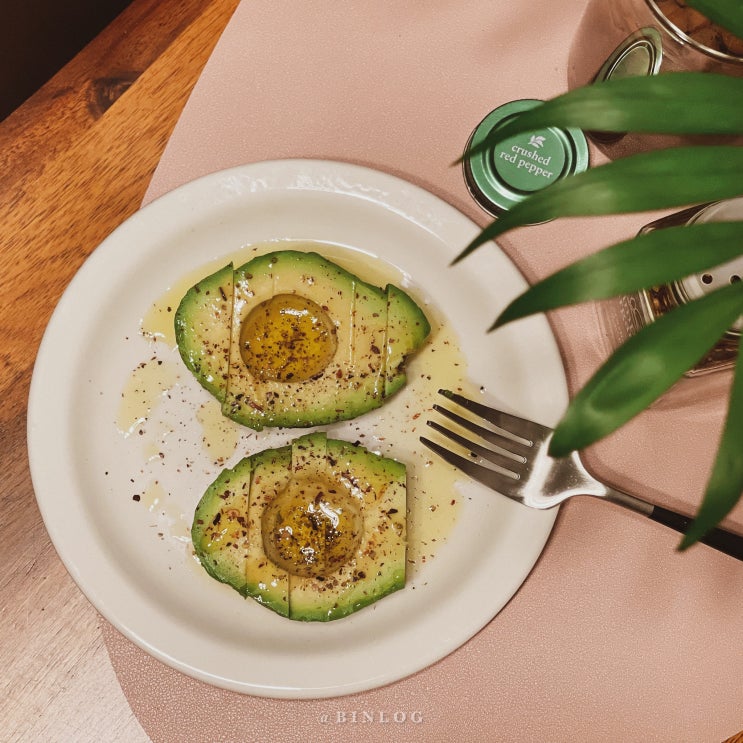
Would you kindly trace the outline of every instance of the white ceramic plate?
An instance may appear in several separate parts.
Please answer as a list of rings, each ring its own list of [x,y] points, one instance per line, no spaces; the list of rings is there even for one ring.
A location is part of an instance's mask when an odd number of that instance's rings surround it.
[[[484,397],[552,426],[568,401],[562,363],[547,322],[539,316],[487,335],[486,330],[499,310],[526,286],[522,276],[498,248],[489,244],[455,267],[448,264],[479,230],[469,219],[432,194],[390,175],[353,165],[323,161],[295,160],[258,163],[210,175],[176,189],[135,214],[99,246],[74,278],[53,314],[38,354],[29,400],[28,439],[33,483],[46,527],[69,572],[98,611],[141,648],[169,665],[208,683],[253,695],[292,698],[328,697],[374,688],[425,668],[465,643],[500,611],[521,585],[543,549],[556,513],[531,511],[468,482],[450,494],[461,503],[447,540],[424,565],[415,565],[406,588],[349,617],[329,623],[296,623],[282,618],[209,578],[193,558],[187,536],[194,505],[220,469],[202,440],[208,433],[196,415],[211,398],[182,367],[171,345],[142,336],[141,320],[163,294],[200,268],[266,241],[311,240],[331,243],[359,262],[359,274],[372,256],[391,268],[434,317],[444,317],[456,335],[474,387],[485,386]],[[149,361],[150,388],[161,373],[162,394],[141,402],[152,409],[128,436],[121,433],[122,394],[137,366]],[[367,430],[366,444],[383,441],[385,420],[413,398],[400,394],[378,413],[329,428],[330,434],[355,440]],[[288,441],[298,432],[272,431],[261,434],[226,429],[240,438],[235,457]],[[421,430],[412,431],[398,455],[420,469],[430,457],[416,442]],[[423,356],[411,377],[435,372]]]

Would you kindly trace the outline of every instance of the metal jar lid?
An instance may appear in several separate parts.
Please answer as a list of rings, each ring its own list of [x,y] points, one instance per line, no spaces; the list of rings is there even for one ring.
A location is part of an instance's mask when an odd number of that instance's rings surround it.
[[[727,284],[741,281],[743,274],[743,255],[720,265],[712,267],[702,272],[672,283],[671,287],[679,303],[686,303],[703,296]],[[738,198],[713,203],[700,210],[688,223],[701,223],[725,221],[735,221],[743,219],[743,198]],[[726,333],[729,337],[739,337],[743,328],[743,317],[739,319]]]
[[[595,83],[611,79],[620,79],[629,77],[650,76],[656,75],[660,70],[663,57],[663,50],[662,39],[658,31],[651,27],[646,27],[631,34],[619,45],[604,63],[594,79]]]
[[[504,213],[533,193],[542,189],[568,175],[586,170],[589,162],[588,146],[584,135],[579,129],[550,127],[517,135],[502,142],[494,148],[487,148],[470,157],[465,155],[463,162],[465,180],[472,195],[482,208],[494,216]],[[492,131],[520,113],[542,105],[542,101],[530,99],[509,102],[499,107],[486,116],[474,131],[467,144],[467,150],[481,143]]]

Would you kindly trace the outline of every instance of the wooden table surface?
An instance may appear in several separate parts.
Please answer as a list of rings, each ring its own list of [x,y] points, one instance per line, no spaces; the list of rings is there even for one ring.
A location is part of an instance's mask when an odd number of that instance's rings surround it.
[[[204,65],[238,3],[234,0],[137,0],[35,96],[0,125],[0,223],[2,227],[2,272],[5,295],[0,323],[3,341],[0,404],[0,450],[2,458],[0,545],[2,612],[0,616],[0,665],[3,669],[0,711],[2,741],[80,743],[84,741],[137,743],[149,740],[130,709],[116,679],[100,632],[101,619],[69,577],[49,540],[34,499],[26,452],[26,405],[35,354],[52,311],[73,274],[102,239],[138,209],[171,132]]]
[[[0,702],[3,741],[89,741],[138,743],[149,739],[134,716],[116,680],[100,631],[101,619],[67,574],[48,538],[33,495],[26,452],[26,405],[35,354],[51,313],[71,277],[98,243],[138,208],[172,130],[207,59],[239,0],[137,0],[53,79],[0,126],[0,223],[2,227],[3,284],[6,297],[1,317],[3,374],[0,378],[0,449],[2,461],[0,536],[2,611],[0,615],[0,666],[4,669]],[[743,743],[742,732],[726,743]]]

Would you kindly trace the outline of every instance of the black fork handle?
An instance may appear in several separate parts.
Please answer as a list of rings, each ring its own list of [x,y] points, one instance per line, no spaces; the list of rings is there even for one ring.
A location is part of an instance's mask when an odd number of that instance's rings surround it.
[[[718,528],[713,528],[698,541],[736,558],[743,561],[743,536]],[[692,522],[691,518],[670,510],[656,505],[648,515],[653,520],[679,532],[684,532]]]

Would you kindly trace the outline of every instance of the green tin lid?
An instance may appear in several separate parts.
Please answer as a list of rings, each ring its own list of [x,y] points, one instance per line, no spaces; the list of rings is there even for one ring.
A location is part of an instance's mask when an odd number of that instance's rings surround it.
[[[581,130],[550,127],[514,136],[504,141],[495,148],[489,148],[463,160],[465,179],[471,194],[485,210],[494,215],[507,211],[533,193],[568,175],[586,170],[589,162],[588,145]],[[527,99],[507,103],[491,112],[476,128],[467,145],[468,149],[483,142],[488,134],[516,115],[540,105],[542,101]]]

